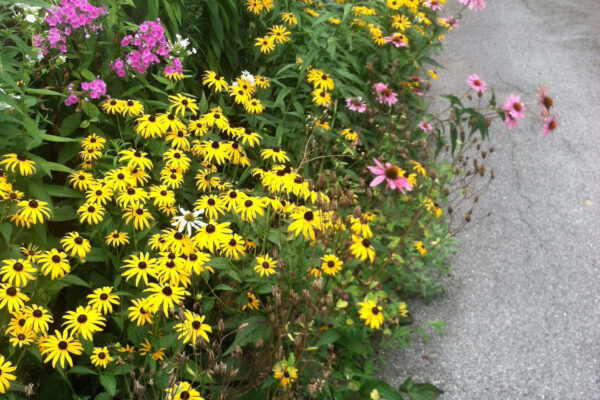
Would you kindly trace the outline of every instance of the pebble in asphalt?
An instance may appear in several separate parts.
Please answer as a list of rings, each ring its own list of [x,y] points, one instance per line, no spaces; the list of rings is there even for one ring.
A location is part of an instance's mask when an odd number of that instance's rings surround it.
[[[464,93],[467,75],[476,73],[494,87],[501,105],[509,93],[527,94],[533,99],[539,84],[547,85],[555,101],[560,128],[545,139],[541,137],[540,123],[525,122],[512,132],[496,121],[491,136],[496,149],[491,162],[497,177],[476,208],[471,228],[458,235],[459,252],[451,261],[453,272],[445,281],[446,293],[428,306],[418,303],[412,305],[415,324],[425,326],[430,321],[439,320],[447,322],[446,336],[439,336],[430,329],[430,342],[417,338],[410,348],[386,353],[388,365],[381,371],[386,380],[396,388],[407,377],[434,383],[446,392],[441,399],[600,399],[600,167],[600,0],[488,0],[486,10],[475,13],[466,11],[459,30],[449,33],[444,52],[436,58],[445,66],[433,88],[438,93]],[[531,104],[528,108],[537,114],[537,105]]]

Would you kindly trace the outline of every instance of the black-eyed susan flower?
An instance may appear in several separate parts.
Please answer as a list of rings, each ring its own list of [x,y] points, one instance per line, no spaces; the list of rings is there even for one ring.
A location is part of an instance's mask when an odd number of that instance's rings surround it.
[[[263,149],[261,152],[261,157],[266,160],[271,160],[275,162],[282,163],[283,163],[290,160],[286,153],[280,147],[276,146],[271,149]]]
[[[233,258],[238,261],[241,257],[245,256],[245,252],[246,248],[244,238],[237,234],[232,234],[229,241],[221,244],[221,250],[224,255],[228,258]]]
[[[309,83],[312,83],[315,89],[321,89],[327,91],[332,91],[335,86],[334,82],[330,76],[321,70],[317,69],[311,69],[307,75],[307,79]]]
[[[139,205],[128,206],[124,211],[123,218],[128,225],[132,221],[135,230],[140,230],[145,229],[150,227],[150,222],[155,220],[150,212],[142,205],[138,204]]]
[[[118,351],[122,353],[134,354],[135,352],[135,346],[134,346],[127,344],[124,346],[119,346],[118,345],[119,349]]]
[[[174,191],[168,189],[168,187],[164,185],[154,185],[149,189],[148,197],[153,200],[153,204],[158,207],[165,205],[168,206],[174,206],[176,201]]]
[[[149,353],[152,349],[152,346],[148,339],[144,339],[144,342],[140,343],[139,345],[140,349],[139,351],[140,355],[144,356]]]
[[[166,162],[166,167],[171,168],[179,169],[184,173],[188,170],[191,162],[191,160],[182,150],[176,149],[171,149],[163,153],[163,158]]]
[[[200,393],[193,388],[188,382],[179,382],[166,389],[166,400],[204,400],[200,395]]]
[[[181,283],[184,287],[189,286],[190,280],[190,272],[184,269],[185,261],[172,252],[164,252],[166,253],[161,253],[156,262],[156,268],[158,279],[161,284],[166,284],[166,283],[177,286]]]
[[[143,115],[136,120],[137,123],[135,127],[135,131],[137,135],[141,135],[144,139],[150,138],[161,137],[166,131],[162,124],[158,122],[157,116],[147,114]]]
[[[254,267],[254,271],[260,275],[260,277],[266,275],[267,277],[273,274],[277,271],[275,270],[277,262],[268,255],[263,256],[257,256],[256,259],[257,264]]]
[[[102,104],[101,108],[105,113],[110,114],[114,114],[121,113],[122,111],[122,102],[116,99],[106,99]]]
[[[249,292],[246,293],[247,299],[247,303],[242,306],[242,311],[245,311],[246,309],[253,310],[258,310],[259,308],[259,303],[260,303],[258,299],[253,293]]]
[[[217,221],[219,216],[220,215],[224,215],[226,211],[226,208],[223,200],[219,197],[215,195],[204,195],[197,200],[194,204],[194,210],[203,210],[205,214],[209,217],[209,219]]]
[[[33,199],[31,200],[26,200],[20,201],[17,205],[19,214],[22,218],[26,220],[31,224],[43,223],[45,219],[50,219],[50,209],[47,202],[42,201]]]
[[[220,92],[224,90],[227,91],[229,86],[225,78],[219,75],[212,71],[205,71],[202,81],[202,85],[207,85],[215,90],[215,92]]]
[[[184,344],[189,343],[193,346],[197,345],[199,339],[202,338],[207,344],[209,341],[208,333],[212,333],[212,328],[208,325],[203,323],[205,319],[205,316],[201,316],[186,309],[184,316],[184,320],[174,326],[174,330],[179,334],[178,339],[183,341]]]
[[[192,114],[196,115],[199,109],[195,99],[190,98],[179,94],[169,96],[169,100],[171,104],[169,111],[170,112],[174,111],[175,115],[181,114],[182,118],[185,113],[188,108],[192,113]]]
[[[126,189],[119,192],[116,199],[117,204],[122,208],[126,208],[130,206],[134,206],[138,205],[145,204],[148,197],[148,193],[143,189],[134,187],[130,187]]]
[[[95,347],[92,354],[90,358],[92,365],[106,369],[108,365],[108,363],[114,360],[110,355],[107,347]]]
[[[144,114],[144,107],[139,101],[130,99],[122,102],[121,107],[121,115],[126,116],[135,117]]]
[[[77,212],[79,215],[79,221],[82,223],[86,223],[90,225],[95,225],[102,221],[105,213],[105,208],[99,204],[93,204],[85,203],[79,208]]]
[[[246,222],[251,222],[255,220],[258,215],[262,216],[267,205],[266,201],[264,199],[257,197],[245,197],[239,199],[235,207],[235,213],[241,216],[242,220]]]
[[[35,163],[27,158],[24,154],[19,154],[11,153],[3,156],[3,160],[0,161],[0,165],[5,165],[7,170],[14,172],[18,167],[18,173],[22,176],[28,176],[36,173]]]
[[[321,267],[322,271],[327,275],[334,276],[342,269],[343,263],[337,256],[333,255],[326,255],[321,258],[322,262]]]
[[[399,316],[404,317],[404,318],[408,317],[408,306],[406,302],[402,301],[398,306],[398,312]]]
[[[372,231],[368,223],[369,222],[366,218],[362,217],[360,218],[356,218],[351,216],[350,218],[351,228],[355,235],[360,235],[369,239],[373,237]]]
[[[137,185],[143,186],[144,185],[150,180],[150,175],[143,170],[143,169],[137,167],[129,168],[131,177],[134,179],[134,186]]]
[[[249,12],[259,15],[264,8],[264,5],[262,0],[247,0],[246,2],[246,6]]]
[[[98,204],[102,206],[106,205],[106,204],[112,200],[113,192],[111,188],[107,186],[102,186],[98,184],[92,184],[86,192],[85,197],[86,195],[86,203],[94,204]]]
[[[255,80],[255,85],[260,88],[262,89],[266,89],[270,87],[270,83],[268,79],[265,77],[260,75],[256,75],[254,76]]]
[[[56,249],[50,249],[52,250],[46,251],[39,256],[38,264],[41,265],[41,270],[44,276],[51,275],[51,279],[56,279],[59,277],[63,277],[70,272],[71,268],[69,262],[67,258],[67,254],[63,252]]]
[[[69,180],[72,187],[78,190],[85,191],[89,189],[90,185],[94,182],[94,178],[90,173],[83,171],[77,171],[79,172],[69,175]]]
[[[182,151],[189,151],[190,149],[189,133],[185,130],[179,130],[175,131],[169,131],[165,136],[165,142],[170,143],[171,149],[176,149]]]
[[[78,355],[82,354],[83,348],[81,344],[68,329],[62,333],[59,331],[55,331],[54,335],[48,336],[44,341],[42,353],[46,358],[45,358],[44,362],[52,362],[52,366],[56,368],[56,364],[60,361],[60,366],[65,369],[65,361],[71,367],[73,364],[71,354]]]
[[[0,274],[2,274],[2,281],[17,287],[23,287],[27,285],[28,281],[36,279],[34,275],[36,271],[29,260],[17,259],[9,259],[2,262],[4,264],[0,270]]]
[[[0,309],[7,308],[10,313],[21,309],[25,307],[25,302],[29,301],[29,297],[23,293],[17,288],[9,284],[0,284]]]
[[[60,242],[64,250],[71,253],[70,256],[73,257],[77,256],[83,260],[91,250],[91,246],[89,240],[81,237],[79,233],[75,232],[70,232],[63,237]]]
[[[109,314],[113,312],[113,305],[120,305],[119,297],[112,293],[113,288],[109,286],[105,286],[94,290],[93,293],[87,296],[89,300],[88,305],[99,312],[103,314]]]
[[[144,170],[152,168],[152,161],[147,157],[148,155],[147,153],[140,150],[130,149],[119,151],[119,163],[127,162],[127,166],[131,168],[136,167],[140,168]]]
[[[118,192],[126,189],[129,187],[133,187],[137,186],[136,178],[132,174],[132,170],[126,166],[125,168],[121,168],[113,169],[107,172],[105,180],[107,185],[113,189],[113,191]]]
[[[155,267],[156,259],[152,258],[149,253],[143,253],[143,252],[138,255],[132,255],[125,261],[125,265],[120,268],[126,268],[126,271],[121,274],[128,281],[130,278],[135,277],[135,285],[138,286],[141,278],[147,286],[148,284],[148,276],[156,278],[156,274]]]
[[[88,150],[88,149],[97,150],[103,150],[106,142],[106,139],[94,133],[88,136],[82,140],[81,144],[82,148]]]
[[[115,247],[121,246],[125,245],[129,243],[129,237],[128,233],[124,232],[120,232],[117,230],[115,230],[105,237],[106,243],[108,246]]]
[[[192,149],[193,152],[195,146],[198,153],[203,157],[205,161],[210,162],[216,162],[216,164],[221,165],[230,159],[230,144],[226,142],[212,141],[203,141],[195,144],[195,145]]]
[[[242,142],[243,145],[247,144],[251,147],[253,147],[258,144],[259,144],[262,137],[257,133],[253,132],[249,129],[244,129],[239,136],[239,138]]]
[[[260,47],[260,52],[264,54],[267,54],[271,52],[275,49],[275,40],[270,36],[265,36],[256,39],[255,44],[256,47]]]
[[[222,244],[228,242],[232,231],[229,227],[230,223],[226,222],[218,224],[214,221],[210,221],[210,222],[198,230],[194,238],[195,243],[199,249],[207,248],[211,253],[215,253],[220,248]]]
[[[245,111],[251,114],[259,114],[263,112],[264,111],[264,107],[260,101],[260,100],[254,98],[248,100],[244,103]]]
[[[427,250],[426,250],[422,241],[415,241],[413,244],[414,248],[420,253],[421,257],[423,257],[427,254]]]
[[[367,238],[363,238],[357,235],[352,235],[352,239],[353,243],[350,247],[350,250],[353,256],[360,259],[362,262],[368,258],[372,263],[375,256],[375,251],[372,245],[371,240]]]
[[[162,309],[166,317],[170,309],[174,309],[176,305],[178,305],[182,303],[184,296],[191,294],[183,288],[169,285],[170,284],[162,284],[150,283],[148,288],[143,291],[153,293],[147,298],[152,308],[153,312],[158,312]]]
[[[21,332],[25,330],[31,330],[26,327],[27,319],[27,306],[11,313],[11,317],[6,330],[6,334],[13,334]]]
[[[133,322],[138,326],[143,326],[146,324],[151,324],[154,317],[154,313],[151,310],[152,307],[148,300],[144,298],[142,299],[132,299],[132,305],[128,309],[129,312],[128,315],[129,320]]]
[[[176,115],[168,113],[165,113],[156,115],[157,122],[160,126],[163,134],[170,130],[181,130],[186,129],[185,125]]]
[[[12,333],[9,341],[12,346],[20,348],[24,346],[27,346],[34,342],[37,338],[36,334],[30,330],[20,330],[22,331]]]
[[[6,390],[10,388],[10,381],[16,380],[16,376],[11,373],[16,370],[16,366],[13,366],[11,362],[7,360],[5,360],[4,356],[0,355],[0,393],[5,394]]]
[[[322,229],[321,219],[321,215],[319,211],[312,211],[304,207],[299,207],[291,214],[292,223],[288,227],[288,232],[294,232],[295,236],[302,234],[307,240],[315,241],[315,229]]]
[[[32,306],[26,308],[25,313],[26,319],[26,323],[25,325],[26,329],[30,329],[37,333],[43,333],[47,332],[49,328],[49,324],[53,323],[53,318],[51,314],[44,307],[34,304],[30,305]]]
[[[292,26],[298,25],[298,21],[296,16],[293,13],[289,12],[283,12],[282,15],[282,21],[287,24],[287,25]]]
[[[270,35],[270,36],[275,42],[280,44],[283,43],[291,41],[290,37],[291,33],[287,30],[285,26],[281,25],[274,25],[269,29]]]
[[[189,254],[194,248],[194,244],[189,235],[178,231],[174,229],[167,229],[162,231],[162,236],[164,237],[167,244],[167,250],[176,254],[177,255],[185,254]]]
[[[382,324],[383,324],[384,320],[383,310],[381,306],[378,306],[375,301],[369,300],[370,301],[361,302],[357,304],[361,307],[359,313],[360,319],[365,320],[365,325],[370,326],[371,329],[379,329]]]
[[[199,119],[194,119],[197,117],[193,117],[189,122],[187,127],[188,131],[196,136],[203,136],[208,133],[209,129],[209,128],[204,122]]]
[[[325,90],[321,89],[315,89],[312,93],[312,99],[315,104],[319,106],[329,106],[331,102],[331,94]]]
[[[84,307],[80,306],[74,311],[67,311],[63,317],[65,321],[63,325],[74,334],[81,335],[84,339],[91,340],[93,333],[102,331],[105,325],[106,319],[95,308],[88,306]]]
[[[290,387],[292,382],[294,382],[297,378],[297,369],[291,365],[286,362],[278,362],[273,369],[274,373],[274,378],[278,380],[280,385],[286,390]]]

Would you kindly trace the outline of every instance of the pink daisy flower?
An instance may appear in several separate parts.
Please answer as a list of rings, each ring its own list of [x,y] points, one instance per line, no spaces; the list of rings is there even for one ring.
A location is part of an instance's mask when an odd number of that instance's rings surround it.
[[[432,132],[434,128],[433,127],[432,125],[427,122],[427,121],[424,120],[417,126],[425,132]]]
[[[403,35],[399,33],[394,33],[394,35],[385,37],[386,41],[389,43],[391,42],[394,46],[398,48],[401,47],[407,47],[406,37]]]
[[[452,16],[448,16],[450,17],[445,18],[445,22],[451,25],[452,27],[453,28],[458,29],[460,26],[457,19]]]
[[[404,194],[406,190],[411,191],[413,187],[403,175],[404,174],[401,169],[390,163],[386,163],[385,166],[378,160],[374,157],[375,166],[369,166],[367,167],[372,173],[376,175],[375,179],[370,183],[370,187],[376,186],[385,181],[387,182],[386,189],[397,190]]]
[[[393,92],[388,88],[386,84],[380,82],[375,84],[374,87],[377,97],[377,101],[382,104],[386,103],[390,107],[397,103],[398,99],[397,98],[397,94]]]
[[[462,4],[467,5],[471,10],[475,11],[482,10],[486,8],[486,5],[485,0],[457,0]]]
[[[542,134],[542,137],[546,137],[549,133],[554,131],[558,127],[558,123],[556,122],[557,118],[557,115],[553,115],[553,116],[546,118]]]
[[[550,108],[554,105],[554,102],[552,98],[547,95],[547,88],[543,86],[538,90],[538,97],[537,101],[541,108],[541,112],[542,116],[546,118],[549,116],[549,112]]]
[[[488,85],[477,76],[479,75],[474,74],[469,76],[467,82],[472,89],[481,94],[483,94],[486,90],[487,86]]]
[[[519,95],[515,95],[511,94],[505,103],[502,108],[511,115],[514,119],[518,119],[525,118],[525,114],[526,106],[521,103]]]
[[[441,10],[443,7],[443,5],[440,0],[428,0],[423,4],[427,7],[432,9],[433,10]]]
[[[365,112],[367,107],[365,102],[363,101],[362,97],[359,97],[355,98],[346,98],[346,100],[347,108],[351,110],[356,112],[361,113]]]
[[[505,110],[505,119],[504,121],[507,126],[509,129],[513,129],[517,126],[518,122],[518,119],[513,117],[511,113]]]

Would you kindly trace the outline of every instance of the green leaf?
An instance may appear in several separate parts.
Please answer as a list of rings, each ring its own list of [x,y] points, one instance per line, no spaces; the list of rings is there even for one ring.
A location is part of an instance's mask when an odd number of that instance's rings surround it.
[[[45,185],[45,189],[50,196],[64,198],[80,198],[83,196],[78,192],[65,186],[51,185]]]
[[[40,89],[28,88],[24,91],[29,94],[49,95],[53,96],[66,97],[64,94],[55,91],[44,89]]]
[[[407,378],[404,383],[400,386],[399,390],[402,392],[407,394],[411,400],[435,400],[443,391],[431,384],[427,383],[415,383],[411,378]]]
[[[335,342],[339,339],[341,335],[336,331],[332,329],[328,329],[319,340],[317,344],[317,346],[325,346],[331,344]]]
[[[82,375],[97,375],[99,374],[95,371],[89,368],[82,366],[78,365],[74,365],[67,373],[69,374]]]
[[[7,245],[10,243],[11,234],[13,229],[13,225],[7,222],[5,222],[0,224],[0,233],[4,239]]]
[[[72,220],[77,219],[77,215],[74,208],[70,206],[63,206],[61,207],[57,207],[54,209],[54,213],[52,218],[51,221],[57,222],[68,221]]]
[[[370,380],[361,386],[360,391],[363,396],[362,398],[369,399],[370,395],[373,390],[377,390],[382,398],[388,400],[404,400],[401,394],[387,383],[381,380]]]
[[[77,112],[71,114],[64,119],[61,126],[60,133],[61,136],[69,136],[78,129],[81,123],[82,116],[82,112]]]
[[[70,138],[53,135],[46,134],[42,134],[41,136],[43,140],[51,142],[79,142],[79,140],[77,139]]]
[[[216,291],[220,291],[218,290],[225,291],[232,291],[235,289],[230,286],[225,284],[220,284],[212,288]]]
[[[104,373],[102,374],[101,374],[99,378],[100,382],[110,396],[115,396],[116,394],[116,379],[113,375]]]
[[[70,274],[66,274],[61,280],[62,281],[72,285],[78,286],[82,286],[90,289],[90,285],[82,279],[75,275]]]

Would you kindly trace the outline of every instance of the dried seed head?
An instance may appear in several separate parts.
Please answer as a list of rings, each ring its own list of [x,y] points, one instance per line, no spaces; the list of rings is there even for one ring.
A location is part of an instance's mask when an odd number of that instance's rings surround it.
[[[490,146],[489,149],[489,153],[493,153],[495,151],[495,147],[494,146]]]
[[[487,155],[487,152],[484,150],[481,151],[482,158],[483,158],[485,159]]]
[[[264,343],[263,339],[261,338],[262,339],[258,339],[254,344],[255,349],[259,350],[260,349],[263,347]]]

